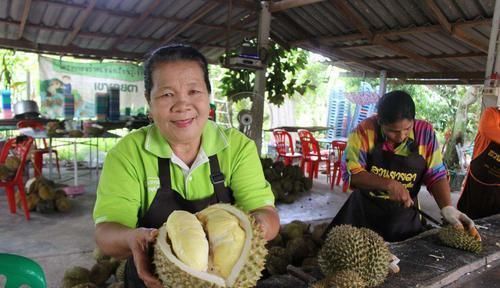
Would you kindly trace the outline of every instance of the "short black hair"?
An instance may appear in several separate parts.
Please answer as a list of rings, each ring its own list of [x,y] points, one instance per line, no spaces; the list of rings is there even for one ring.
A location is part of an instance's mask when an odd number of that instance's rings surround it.
[[[399,90],[395,90],[385,94],[379,99],[377,107],[377,112],[380,125],[381,124],[391,124],[403,119],[414,120],[415,118],[415,104],[413,100],[409,94],[404,91]]]
[[[185,60],[198,62],[204,74],[204,79],[208,92],[211,93],[211,87],[209,79],[208,67],[208,63],[203,54],[196,49],[188,45],[182,44],[171,44],[169,45],[163,46],[151,52],[144,62],[144,73],[145,95],[147,102],[150,103],[151,90],[153,86],[152,73],[158,63],[172,62]]]

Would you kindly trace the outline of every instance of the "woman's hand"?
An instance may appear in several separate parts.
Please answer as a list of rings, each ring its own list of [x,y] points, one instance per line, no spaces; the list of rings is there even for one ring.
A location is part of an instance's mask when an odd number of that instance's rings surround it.
[[[409,192],[401,183],[395,180],[389,180],[389,182],[386,189],[389,194],[389,199],[395,201],[403,203],[406,208],[410,207],[414,204]]]
[[[155,240],[158,234],[158,229],[139,228],[131,230],[126,240],[132,253],[138,276],[144,283],[148,288],[161,288],[163,287],[159,279],[154,276],[151,265],[151,259],[149,258],[148,251],[150,246]]]
[[[279,216],[274,207],[270,206],[266,206],[252,211],[251,214],[262,229],[264,237],[267,241],[274,239],[278,233],[280,228]]]

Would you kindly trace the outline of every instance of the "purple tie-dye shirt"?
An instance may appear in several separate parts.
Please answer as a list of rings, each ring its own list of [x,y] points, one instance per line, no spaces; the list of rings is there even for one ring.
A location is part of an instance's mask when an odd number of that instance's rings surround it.
[[[436,182],[446,177],[447,172],[442,160],[442,157],[438,142],[431,124],[423,120],[415,120],[414,129],[410,133],[407,139],[392,151],[397,155],[406,156],[410,155],[409,145],[414,141],[417,146],[418,153],[426,160],[426,171],[424,172],[423,183],[429,188]],[[343,180],[347,184],[351,175],[366,171],[368,154],[375,148],[377,134],[375,130],[377,125],[377,116],[375,115],[361,122],[349,136],[347,146],[343,156],[341,167]],[[386,150],[388,145],[383,145]]]

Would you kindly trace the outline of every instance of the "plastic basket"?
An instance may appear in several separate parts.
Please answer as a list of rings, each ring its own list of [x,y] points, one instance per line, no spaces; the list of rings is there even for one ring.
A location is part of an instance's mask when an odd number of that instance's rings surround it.
[[[85,186],[83,185],[78,185],[74,186],[68,186],[63,188],[67,196],[72,197],[74,197],[82,194],[85,193]]]

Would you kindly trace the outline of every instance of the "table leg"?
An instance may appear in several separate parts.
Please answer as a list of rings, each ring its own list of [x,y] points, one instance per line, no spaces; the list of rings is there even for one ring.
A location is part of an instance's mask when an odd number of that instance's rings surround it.
[[[73,159],[74,165],[73,169],[74,175],[74,186],[77,186],[78,184],[78,179],[77,162],[77,143],[75,139],[73,143],[74,147],[74,155]]]
[[[49,169],[49,179],[52,179],[52,137],[49,137]],[[43,163],[41,167],[41,170],[43,170]],[[43,156],[42,158],[42,164],[43,162]],[[40,172],[42,176],[42,171],[40,171]]]

